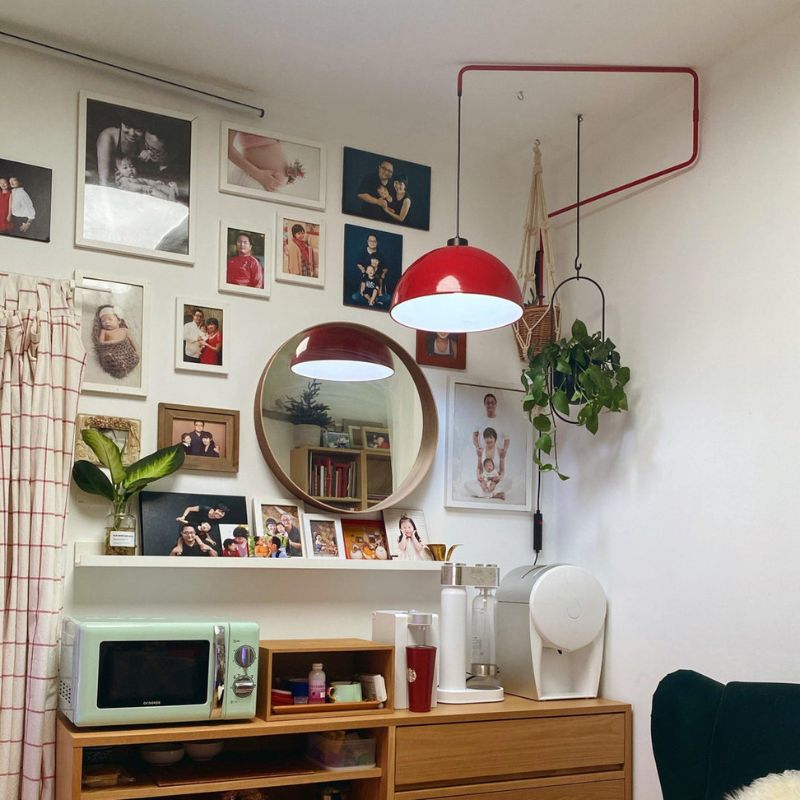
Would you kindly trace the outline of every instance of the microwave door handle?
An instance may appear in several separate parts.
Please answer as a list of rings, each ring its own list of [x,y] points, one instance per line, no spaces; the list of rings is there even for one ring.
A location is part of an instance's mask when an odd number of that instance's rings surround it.
[[[215,625],[213,635],[214,639],[213,643],[214,657],[214,674],[212,692],[212,705],[210,715],[210,719],[217,719],[221,718],[225,686],[226,649],[225,634],[225,627],[220,625]]]

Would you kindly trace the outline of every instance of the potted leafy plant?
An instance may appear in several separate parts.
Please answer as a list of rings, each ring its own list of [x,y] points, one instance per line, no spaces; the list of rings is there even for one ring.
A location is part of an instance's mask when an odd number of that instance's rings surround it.
[[[319,400],[318,396],[322,386],[319,380],[311,380],[298,397],[287,397],[279,401],[279,405],[287,414],[291,423],[295,426],[294,431],[295,446],[307,445],[316,446],[320,443],[322,429],[330,426],[333,420],[329,412],[329,406]]]
[[[600,412],[620,412],[628,409],[625,387],[630,378],[630,368],[622,366],[620,356],[613,342],[598,331],[590,335],[582,320],[575,320],[571,329],[571,336],[546,345],[537,353],[530,353],[528,367],[522,372],[522,381],[526,391],[522,404],[538,435],[534,445],[535,449],[534,460],[540,472],[554,471],[563,481],[569,477],[559,471],[557,449],[556,412],[565,416],[570,416],[570,404],[581,406],[576,415],[570,419],[596,435],[599,425]]]
[[[160,449],[126,467],[122,464],[122,453],[115,443],[94,428],[81,431],[82,439],[93,451],[101,465],[109,470],[110,478],[96,465],[86,460],[77,460],[73,466],[72,476],[79,488],[88,493],[103,496],[113,504],[106,520],[105,553],[109,555],[134,555],[136,522],[130,510],[131,499],[147,485],[178,470],[184,462],[185,452],[181,444]]]

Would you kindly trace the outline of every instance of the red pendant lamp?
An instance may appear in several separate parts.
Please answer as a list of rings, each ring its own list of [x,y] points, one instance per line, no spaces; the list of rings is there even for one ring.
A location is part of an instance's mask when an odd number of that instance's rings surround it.
[[[305,377],[324,380],[360,382],[387,378],[394,373],[392,353],[384,343],[364,332],[345,325],[334,324],[322,325],[309,329],[297,347],[290,363],[291,371]]]
[[[510,324],[521,317],[523,308],[521,290],[512,272],[498,259],[486,251],[468,245],[467,240],[459,236],[461,157],[461,87],[459,82],[458,97],[457,190],[456,205],[456,236],[448,241],[446,246],[430,251],[414,262],[402,275],[393,294],[390,313],[395,321],[405,326],[425,331],[472,332],[494,329]]]

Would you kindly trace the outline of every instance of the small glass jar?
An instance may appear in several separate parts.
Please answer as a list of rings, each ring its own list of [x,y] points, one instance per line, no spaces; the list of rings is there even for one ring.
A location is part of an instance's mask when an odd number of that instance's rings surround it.
[[[132,511],[129,503],[116,506],[107,514],[105,524],[105,539],[104,554],[109,555],[118,555],[131,556],[136,554],[136,518]]]

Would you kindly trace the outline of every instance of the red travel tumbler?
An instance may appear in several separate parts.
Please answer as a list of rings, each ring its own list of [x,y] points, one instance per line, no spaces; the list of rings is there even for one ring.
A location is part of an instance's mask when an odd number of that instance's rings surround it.
[[[425,645],[406,646],[409,710],[415,712],[427,712],[431,710],[431,702],[436,654],[436,647]]]

